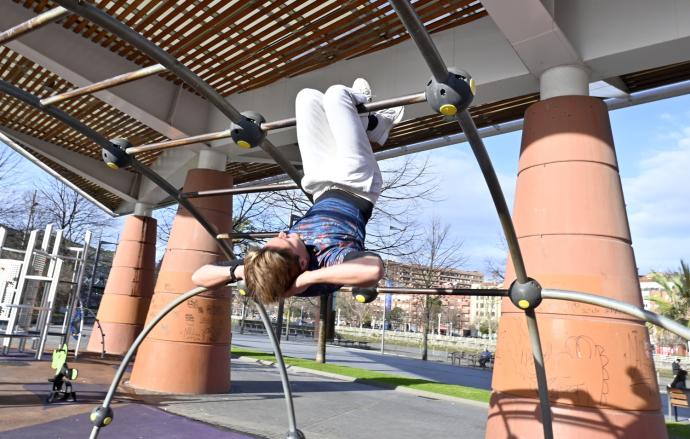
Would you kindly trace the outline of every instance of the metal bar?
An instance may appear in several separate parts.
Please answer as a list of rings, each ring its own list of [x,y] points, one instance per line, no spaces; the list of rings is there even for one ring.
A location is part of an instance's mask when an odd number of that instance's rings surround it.
[[[544,435],[545,439],[553,439],[553,428],[552,424],[553,420],[550,405],[548,390],[546,386],[547,380],[543,353],[538,326],[534,309],[525,310],[528,329],[535,367],[538,390]]]
[[[92,93],[153,75],[167,70],[162,64],[156,64],[135,71],[115,76],[95,83],[46,98],[40,101],[42,105],[50,105],[72,98]]]
[[[69,13],[69,11],[62,7],[56,7],[56,8],[49,10],[11,28],[0,33],[0,44],[3,44],[15,39],[24,34],[33,31],[56,20]]]
[[[508,207],[490,158],[483,143],[482,139],[478,132],[473,120],[466,110],[456,116],[459,123],[467,137],[469,143],[477,160],[490,192],[506,239],[518,282],[522,283],[526,283],[528,279],[524,262],[517,237]]]
[[[127,148],[126,152],[130,155],[145,152],[161,150],[187,145],[229,138],[231,135],[231,130],[226,130],[215,132],[166,141],[158,142]]]
[[[42,106],[38,98],[6,81],[0,79],[0,91],[24,102],[52,116],[73,129],[89,138],[97,144],[109,151],[116,153],[115,148],[108,139],[61,110],[53,106]],[[162,189],[182,206],[187,209],[209,234],[214,237],[219,233],[187,199],[180,197],[180,192],[173,186],[154,171],[136,160],[135,158],[131,158],[131,163],[132,167]],[[228,259],[233,259],[233,253],[231,247],[223,241],[218,241],[219,246]]]
[[[148,323],[145,326],[141,332],[134,341],[121,361],[101,406],[107,409],[110,405],[116,390],[132,357],[146,337],[164,317],[172,311],[176,307],[187,300],[208,290],[202,287],[198,287],[181,295],[165,307]],[[97,438],[100,427],[94,426],[89,437],[92,439]]]
[[[542,298],[546,299],[567,300],[590,304],[604,307],[630,315],[644,321],[651,323],[669,331],[687,340],[690,340],[690,328],[682,325],[670,319],[665,317],[630,304],[606,297],[574,291],[554,289],[542,289]]]
[[[260,302],[254,301],[259,313],[271,343],[279,370],[288,414],[289,431],[288,438],[303,438],[304,436],[297,433],[296,421],[291,390],[283,357],[280,347],[272,328],[271,322],[265,309]],[[278,331],[282,331],[281,327]]]
[[[229,233],[219,234],[215,237],[220,240],[230,240],[255,239],[259,239],[272,238],[277,236],[280,232],[252,232],[250,233]]]
[[[437,295],[460,296],[473,296],[496,297],[507,297],[509,294],[509,290],[505,289],[467,289],[445,288],[417,288],[395,287],[377,287],[376,292],[380,294],[390,294],[411,295],[415,294],[424,295]],[[354,288],[352,287],[343,287],[339,290],[346,292],[352,292]]]
[[[466,136],[481,169],[495,205],[509,248],[518,282],[526,283],[528,279],[522,255],[509,211],[497,177],[486,149],[474,123],[468,111],[465,110],[455,116]],[[429,34],[410,3],[406,0],[389,0],[409,34],[415,42],[437,82],[445,82],[448,75],[447,67]],[[545,369],[536,316],[533,310],[526,310],[528,329],[532,343],[532,350],[535,366],[542,417],[542,426],[545,439],[553,439],[552,418]]]
[[[180,197],[189,198],[199,198],[226,195],[234,195],[255,193],[264,192],[271,192],[285,190],[293,190],[301,188],[293,183],[284,183],[286,184],[281,184],[259,185],[235,188],[208,190],[182,193]]]
[[[147,144],[126,149],[128,154],[134,154],[171,148],[198,143],[223,139],[232,137],[230,129],[221,131],[198,135],[185,138]],[[361,105],[359,109],[359,113],[365,113],[387,108],[404,105],[408,105],[427,101],[424,93],[419,93],[410,95],[378,101]],[[273,122],[266,122],[261,124],[262,130],[269,131],[294,126],[296,122],[296,118],[280,119]]]
[[[363,104],[358,107],[359,113],[366,113],[388,108],[424,102],[426,101],[425,93],[418,93],[399,97]],[[266,131],[269,131],[294,126],[296,122],[296,118],[290,118],[269,122],[261,123],[261,128]]]
[[[444,62],[434,43],[421,20],[408,0],[389,0],[396,13],[415,43],[437,82],[445,82],[448,75],[448,71]]]
[[[72,278],[76,284],[73,294],[74,294],[70,306],[68,306],[68,313],[66,313],[65,326],[63,329],[66,335],[62,344],[69,346],[70,338],[67,334],[69,333],[72,322],[72,317],[77,303],[81,301],[80,297],[86,265],[88,258],[88,252],[90,245],[92,235],[92,231],[86,231],[84,238],[84,244],[81,250],[81,258],[77,259],[79,266],[77,272],[72,274]],[[78,347],[75,351],[75,358],[76,358]]]
[[[104,28],[141,51],[176,75],[212,104],[232,121],[237,123],[244,117],[220,94],[202,79],[174,57],[143,36],[98,8],[86,2],[70,0],[54,0],[60,5]],[[266,139],[261,146],[297,185],[301,180],[302,174]]]

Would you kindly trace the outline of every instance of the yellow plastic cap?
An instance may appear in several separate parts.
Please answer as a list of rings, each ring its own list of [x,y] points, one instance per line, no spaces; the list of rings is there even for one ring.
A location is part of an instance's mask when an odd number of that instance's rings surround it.
[[[454,116],[457,112],[457,108],[455,105],[451,104],[443,104],[439,109],[439,110],[443,115],[448,116]]]
[[[114,169],[119,169],[119,167],[113,162],[106,162],[106,164],[109,168]]]
[[[362,295],[356,295],[355,300],[360,303],[365,303],[366,299],[366,297]]]
[[[469,83],[470,88],[473,95],[476,95],[476,84],[474,78],[470,78]]]
[[[240,140],[237,142],[238,146],[239,146],[246,149],[250,149],[251,148],[251,144],[248,142],[244,140]]]
[[[110,417],[106,417],[103,421],[103,425],[108,425],[112,422],[112,418]]]
[[[518,302],[518,306],[523,309],[526,309],[530,307],[530,302],[524,299],[523,299]]]

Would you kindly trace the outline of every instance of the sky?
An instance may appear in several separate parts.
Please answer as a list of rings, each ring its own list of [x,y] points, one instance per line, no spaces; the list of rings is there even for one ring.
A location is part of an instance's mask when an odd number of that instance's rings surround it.
[[[677,268],[681,259],[690,260],[690,96],[682,96],[609,112],[617,151],[619,167],[639,273],[644,274],[652,270],[663,271]],[[417,214],[428,219],[436,215],[450,225],[454,239],[463,242],[462,252],[468,259],[464,269],[486,271],[486,260],[503,261],[506,252],[497,215],[484,180],[468,144],[464,143],[417,154],[419,160],[429,157],[440,184],[439,201],[425,206]],[[509,206],[512,210],[521,135],[521,131],[485,138],[485,144],[493,162]],[[45,173],[22,158],[23,184],[15,185],[11,190],[28,189],[36,177],[45,177]],[[394,159],[384,162],[383,166],[395,166]],[[113,227],[121,227],[122,220],[116,220]]]
[[[690,261],[690,96],[684,96],[616,110],[609,113],[616,147],[619,167],[638,270],[640,274],[679,268],[681,258]],[[431,162],[440,179],[442,201],[427,206],[426,217],[437,215],[452,227],[454,237],[463,242],[463,252],[469,259],[465,268],[485,271],[487,257],[499,261],[505,257],[505,247],[498,218],[482,175],[468,144],[464,143],[430,151]],[[509,208],[513,206],[521,133],[519,131],[483,139],[500,180]]]

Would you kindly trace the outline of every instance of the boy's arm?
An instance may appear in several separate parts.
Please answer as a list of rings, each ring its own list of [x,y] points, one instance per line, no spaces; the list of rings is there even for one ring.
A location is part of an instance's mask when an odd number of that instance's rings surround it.
[[[231,280],[231,266],[209,265],[204,265],[193,273],[192,278],[192,282],[197,285],[202,287],[209,288],[225,284]],[[239,265],[234,268],[234,274],[236,279],[244,279],[243,272],[243,265]]]
[[[375,286],[384,274],[384,269],[382,260],[377,256],[362,256],[339,264],[326,267],[311,271],[306,271],[299,275],[295,282],[295,284],[290,290],[286,292],[286,298],[301,293],[310,286],[315,284],[326,283],[342,285],[365,287]]]

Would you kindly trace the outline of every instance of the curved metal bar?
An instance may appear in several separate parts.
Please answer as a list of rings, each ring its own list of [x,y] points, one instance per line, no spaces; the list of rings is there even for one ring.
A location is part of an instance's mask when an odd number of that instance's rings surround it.
[[[108,139],[65,112],[55,107],[42,105],[37,97],[23,90],[4,80],[0,80],[0,91],[22,101],[31,106],[52,116],[76,131],[89,138],[103,148],[115,154],[119,151]],[[131,157],[131,164],[134,169],[159,186],[182,206],[187,209],[209,234],[215,237],[219,232],[201,214],[190,201],[182,197],[177,189],[155,172]],[[225,241],[218,241],[219,246],[228,259],[234,258],[231,247]]]
[[[526,283],[528,279],[522,255],[509,211],[497,177],[483,142],[468,111],[464,109],[456,117],[471,147],[481,169],[495,205],[509,248],[518,282]],[[409,1],[405,0],[389,0],[403,24],[417,45],[436,81],[444,82],[448,75],[448,70],[433,41]],[[536,316],[533,310],[525,310],[536,372],[542,417],[542,425],[545,439],[553,439],[552,415],[548,395],[548,387],[544,367],[543,356]]]
[[[477,130],[476,126],[468,111],[464,111],[456,116],[461,127],[466,136],[476,158],[486,182],[498,214],[501,225],[505,235],[517,279],[521,283],[526,283],[528,279],[525,266],[517,236],[505,198],[490,158],[483,143],[483,141]]]
[[[104,399],[101,405],[105,408],[109,408],[117,388],[132,357],[145,338],[164,317],[168,314],[176,307],[187,300],[208,290],[202,287],[198,287],[183,294],[163,308],[143,329],[134,341],[121,361],[120,365],[117,370]],[[89,439],[95,439],[98,435],[100,428],[94,425]]]
[[[253,300],[258,310],[273,348],[279,369],[283,391],[285,395],[286,406],[288,414],[289,432],[293,434],[297,432],[296,422],[291,390],[284,361],[281,350],[269,318],[265,309],[261,303],[255,300]],[[281,327],[278,331],[282,331]]]
[[[436,46],[416,12],[410,3],[406,0],[389,0],[396,13],[410,35],[420,50],[421,55],[423,56],[433,75],[437,82],[445,82],[448,75],[448,70]]]
[[[231,120],[236,123],[240,122],[244,117],[221,95],[202,79],[174,57],[143,36],[98,8],[86,2],[71,0],[55,0],[56,3],[104,28],[141,51],[176,75],[203,97],[207,99],[220,111]],[[302,175],[276,148],[271,142],[265,140],[261,146],[289,176],[295,183],[300,184]]]
[[[651,323],[669,331],[687,340],[690,340],[690,328],[682,325],[670,319],[652,312],[624,302],[609,298],[591,294],[568,290],[550,289],[542,289],[542,298],[560,300],[567,300],[590,304],[604,307],[630,315],[644,321]]]

